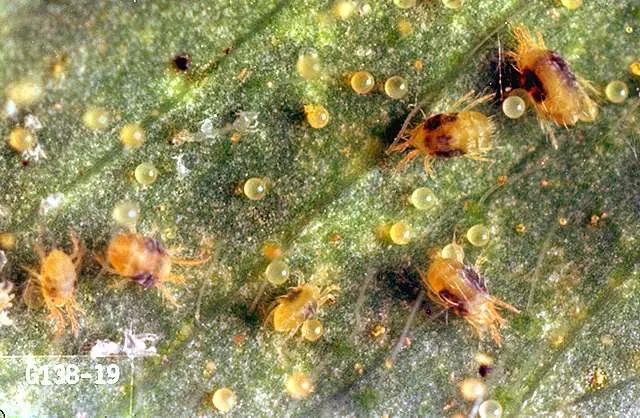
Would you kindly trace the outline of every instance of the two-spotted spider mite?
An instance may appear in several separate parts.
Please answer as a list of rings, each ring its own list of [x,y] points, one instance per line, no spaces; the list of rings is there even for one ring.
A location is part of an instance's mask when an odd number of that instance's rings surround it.
[[[515,307],[489,294],[483,277],[473,265],[466,265],[454,259],[435,257],[431,262],[426,274],[420,273],[421,279],[427,288],[430,299],[437,303],[446,309],[450,309],[471,324],[481,339],[487,331],[497,344],[501,346],[501,336],[498,329],[507,322],[499,313],[499,309],[506,309],[515,313],[519,312]]]
[[[388,149],[386,153],[402,152],[409,148],[414,148],[397,165],[401,167],[421,154],[425,155],[424,166],[427,173],[432,173],[430,165],[431,160],[436,158],[443,159],[462,156],[476,160],[487,161],[484,155],[493,148],[492,138],[496,128],[491,118],[479,112],[472,110],[476,106],[491,99],[493,95],[482,96],[472,100],[474,93],[470,92],[458,100],[448,112],[436,114],[426,117],[424,121],[411,128],[407,127],[417,111],[419,106],[411,112],[394,142]],[[455,110],[460,104],[469,103],[460,111]]]
[[[290,289],[287,294],[277,298],[275,302],[276,305],[269,314],[273,316],[273,327],[276,332],[289,333],[289,335],[295,335],[298,330],[302,325],[304,321],[315,316],[321,307],[328,302],[335,300],[335,294],[340,288],[334,284],[321,289],[313,284],[302,284]]]
[[[514,61],[519,77],[519,86],[526,90],[540,120],[542,128],[550,135],[554,149],[558,147],[552,127],[553,124],[567,127],[575,124],[579,121],[591,122],[597,117],[597,104],[588,96],[586,89],[598,93],[590,83],[577,77],[572,71],[568,64],[559,53],[547,49],[541,33],[537,33],[535,40],[523,26],[514,26],[513,32],[517,42],[517,48],[506,55]]]
[[[171,273],[172,264],[192,266],[199,265],[207,261],[208,257],[200,259],[185,259],[172,256],[165,249],[160,241],[134,233],[118,233],[110,241],[107,249],[106,260],[102,257],[96,255],[97,261],[109,272],[129,279],[147,288],[156,287],[172,304],[177,306],[176,300],[168,291],[165,286],[165,282],[184,283],[185,277]],[[123,286],[128,282],[122,279],[116,286]]]
[[[75,314],[85,314],[84,310],[79,307],[74,295],[77,282],[77,274],[84,251],[77,237],[71,233],[71,239],[73,246],[73,252],[68,254],[56,248],[47,253],[37,244],[35,248],[40,260],[40,272],[24,267],[22,268],[29,273],[29,278],[22,298],[29,307],[38,306],[42,301],[49,312],[48,319],[55,321],[55,333],[59,336],[64,328],[65,322],[63,311],[65,312],[71,325],[74,336],[78,335],[78,322]]]

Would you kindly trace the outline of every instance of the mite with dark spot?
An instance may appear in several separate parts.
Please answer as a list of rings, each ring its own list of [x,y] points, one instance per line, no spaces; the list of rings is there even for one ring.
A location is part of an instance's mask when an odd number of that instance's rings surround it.
[[[109,243],[105,260],[102,256],[96,256],[97,261],[108,271],[113,274],[128,278],[146,288],[156,287],[170,302],[176,305],[175,298],[166,290],[165,282],[184,283],[184,277],[171,273],[172,264],[194,266],[206,262],[209,258],[195,259],[191,260],[174,257],[167,252],[161,242],[155,239],[132,233],[121,233],[114,236]],[[128,281],[122,280],[116,286],[123,286]]]
[[[487,160],[483,156],[492,149],[492,139],[495,128],[494,124],[490,118],[478,112],[471,109],[481,103],[491,99],[493,94],[475,99],[459,112],[453,111],[431,115],[413,128],[407,128],[408,123],[415,113],[415,111],[410,114],[393,144],[389,147],[388,152],[402,152],[409,148],[414,148],[400,162],[398,166],[404,165],[422,153],[425,157],[424,164],[426,172],[431,173],[430,162],[434,159],[445,159],[460,156],[464,156],[476,160]],[[472,94],[467,94],[456,103],[459,104],[469,100]]]
[[[428,290],[430,299],[447,309],[451,309],[454,313],[462,317],[473,326],[479,337],[483,338],[487,331],[497,344],[501,345],[501,336],[499,332],[499,327],[505,324],[506,320],[499,313],[499,309],[506,309],[516,313],[520,312],[511,305],[489,294],[483,277],[473,265],[466,265],[454,259],[436,257],[432,261],[426,274],[421,273],[421,278]]]
[[[541,125],[550,136],[555,149],[557,146],[551,125],[573,126],[579,121],[589,122],[595,120],[597,113],[597,104],[587,95],[587,90],[596,91],[589,82],[581,79],[574,74],[568,64],[561,55],[546,48],[542,35],[537,32],[535,40],[524,27],[518,25],[513,30],[517,43],[517,48],[506,55],[514,61],[515,67],[519,74],[519,84],[527,93],[540,119]]]
[[[187,53],[181,53],[176,55],[175,55],[172,61],[173,65],[175,69],[182,72],[186,72],[190,68],[191,64],[191,55]]]

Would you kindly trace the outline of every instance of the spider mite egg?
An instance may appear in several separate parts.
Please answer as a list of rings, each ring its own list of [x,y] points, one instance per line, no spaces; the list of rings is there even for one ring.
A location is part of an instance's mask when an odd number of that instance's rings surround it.
[[[389,233],[389,237],[394,244],[401,245],[405,245],[409,243],[413,235],[413,231],[411,226],[404,222],[400,222],[393,224],[390,228]]]
[[[484,398],[487,392],[486,385],[480,379],[472,378],[466,378],[460,385],[460,391],[464,399],[471,401]]]
[[[36,146],[37,142],[35,134],[28,130],[24,128],[20,127],[16,127],[10,131],[8,138],[8,142],[9,146],[17,152],[22,153]]]
[[[6,91],[7,98],[20,107],[26,107],[34,104],[41,100],[44,93],[43,86],[35,80],[27,78],[28,79],[23,79],[9,85]]]
[[[640,60],[636,60],[629,65],[629,71],[635,76],[640,76]]]
[[[406,79],[400,76],[392,76],[386,80],[384,86],[384,90],[387,95],[388,96],[393,99],[402,99],[408,92],[408,83]]]
[[[521,117],[524,113],[526,109],[526,105],[524,100],[520,97],[515,95],[506,98],[502,104],[502,108],[503,112],[508,118],[512,119],[516,119]]]
[[[309,341],[315,341],[319,339],[324,333],[324,328],[322,324],[319,320],[315,319],[307,319],[302,323],[301,331],[302,337]]]
[[[424,187],[419,187],[412,192],[410,199],[411,202],[414,207],[420,210],[427,210],[433,207],[436,202],[436,198],[434,192],[430,188]]]
[[[15,248],[17,239],[16,240],[16,235],[10,232],[1,232],[0,235],[0,249],[7,250],[11,250]]]
[[[393,1],[396,6],[402,9],[406,9],[414,7],[416,4],[416,0],[395,0]]]
[[[494,400],[485,400],[480,406],[478,411],[480,418],[501,418],[503,410],[501,404]]]
[[[464,260],[464,251],[463,247],[455,243],[450,243],[441,250],[441,254],[442,258],[454,259],[462,263]]]
[[[570,10],[574,10],[578,8],[582,5],[582,0],[561,0],[562,5],[567,9]]]
[[[288,376],[285,385],[287,391],[291,397],[298,400],[303,399],[309,396],[314,390],[314,384],[310,377],[305,374],[301,372],[294,372]]]
[[[267,186],[265,181],[261,178],[255,178],[255,177],[247,180],[244,185],[243,189],[245,196],[251,200],[261,200],[266,196],[267,192]]]
[[[629,92],[628,86],[624,82],[617,80],[608,83],[605,90],[605,93],[608,100],[614,103],[621,103],[625,101],[628,96]]]
[[[91,107],[86,110],[82,117],[84,125],[90,129],[95,130],[102,130],[106,129],[109,125],[111,119],[110,115],[108,111],[102,108],[95,107]]]
[[[443,4],[446,8],[453,9],[459,9],[462,5],[464,0],[443,0]]]
[[[236,405],[237,401],[237,397],[235,393],[230,389],[225,387],[226,388],[221,388],[215,391],[212,398],[212,402],[215,408],[221,412],[225,413],[229,411]]]
[[[355,10],[355,6],[353,1],[348,0],[344,0],[338,1],[334,4],[332,11],[334,16],[338,19],[342,20],[346,20],[350,18],[353,14]]]
[[[466,235],[468,240],[473,246],[480,247],[485,246],[489,242],[490,238],[490,234],[489,229],[485,226],[481,224],[478,224],[473,226],[468,230]]]
[[[127,201],[122,201],[117,203],[113,210],[112,216],[116,223],[122,226],[129,227],[135,227],[138,220],[140,211],[139,206],[135,202]]]
[[[290,272],[288,264],[280,260],[273,260],[267,267],[265,271],[265,276],[269,282],[275,285],[279,285],[284,283],[288,280]]]
[[[375,80],[373,76],[370,72],[366,71],[358,71],[351,76],[350,83],[351,86],[354,91],[359,94],[365,94],[370,92],[373,88],[375,84]]]
[[[143,144],[145,137],[145,133],[143,129],[140,125],[134,123],[130,123],[123,126],[120,132],[120,139],[121,141],[127,149],[134,149],[139,148]]]
[[[307,80],[312,80],[318,78],[321,74],[321,63],[319,57],[317,53],[314,49],[308,49],[303,51],[299,54],[298,59],[296,65],[296,70],[300,76]]]
[[[158,176],[158,171],[153,164],[148,162],[145,162],[138,165],[135,170],[134,174],[136,181],[142,185],[149,185],[153,184],[156,180]]]
[[[329,113],[325,107],[321,105],[317,104],[311,105],[305,105],[304,108],[306,119],[310,126],[315,129],[320,129],[324,127],[328,124],[330,118]]]

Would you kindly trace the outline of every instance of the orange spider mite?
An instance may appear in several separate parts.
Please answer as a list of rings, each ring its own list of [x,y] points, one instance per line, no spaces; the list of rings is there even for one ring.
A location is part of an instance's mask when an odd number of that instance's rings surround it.
[[[422,153],[425,157],[424,164],[426,172],[431,173],[430,163],[431,159],[445,159],[460,156],[464,156],[476,160],[488,160],[482,156],[493,149],[492,138],[495,131],[495,126],[491,118],[471,109],[480,104],[491,99],[494,95],[488,95],[475,99],[460,111],[454,111],[456,106],[469,100],[473,92],[463,97],[454,104],[451,111],[432,115],[428,117],[422,122],[412,128],[407,127],[415,112],[411,112],[396,139],[387,152],[403,152],[408,148],[414,148],[400,162],[398,166],[404,165]]]
[[[55,248],[47,254],[38,244],[35,248],[40,260],[40,272],[23,267],[30,275],[23,297],[27,306],[37,306],[42,300],[49,312],[48,319],[55,321],[55,332],[59,336],[64,328],[65,322],[63,310],[66,314],[76,337],[78,333],[78,322],[75,314],[85,314],[84,310],[80,308],[74,296],[77,280],[77,274],[84,251],[75,235],[71,234],[71,239],[73,246],[73,252],[69,255],[59,249]]]
[[[499,327],[505,324],[506,320],[500,315],[499,310],[503,308],[518,313],[519,311],[511,305],[489,294],[482,276],[473,265],[465,265],[455,259],[436,257],[432,261],[426,274],[420,273],[421,278],[428,290],[430,299],[447,309],[452,309],[454,313],[461,316],[471,324],[481,339],[487,331],[497,344],[501,346],[501,336],[499,332]]]
[[[312,284],[306,283],[290,289],[287,294],[277,298],[276,305],[269,314],[273,316],[273,325],[276,332],[287,332],[294,335],[303,323],[306,320],[316,315],[319,309],[326,303],[335,299],[335,292],[340,288],[334,285],[328,286],[323,290]]]
[[[165,282],[184,283],[184,277],[171,273],[172,264],[195,266],[206,262],[208,258],[190,260],[171,256],[164,248],[160,241],[134,233],[118,233],[110,240],[107,250],[107,257],[106,262],[101,256],[96,256],[97,260],[107,271],[130,279],[146,288],[156,287],[172,304],[177,305],[175,298],[168,292],[165,286]],[[123,280],[119,286],[126,284]]]
[[[523,26],[517,25],[513,30],[517,43],[516,50],[509,52],[508,57],[514,60],[519,76],[519,84],[526,91],[540,119],[542,128],[550,134],[554,147],[558,148],[550,124],[566,126],[574,125],[579,121],[593,122],[597,115],[597,105],[587,94],[586,89],[596,92],[589,82],[581,79],[574,74],[569,65],[559,53],[547,49],[542,35],[537,32],[535,40]]]

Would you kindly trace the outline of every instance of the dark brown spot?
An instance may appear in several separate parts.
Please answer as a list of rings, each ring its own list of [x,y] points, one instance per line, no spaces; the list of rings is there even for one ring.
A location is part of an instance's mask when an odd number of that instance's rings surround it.
[[[431,151],[430,154],[439,158],[450,158],[462,155],[465,153],[461,150],[451,146],[451,136],[446,134],[443,134],[435,136],[425,138],[428,143],[427,148]]]
[[[525,68],[522,73],[521,78],[521,83],[524,89],[528,91],[531,96],[535,101],[539,103],[545,100],[546,96],[546,92],[542,83],[542,82],[535,72],[527,68]]]
[[[145,288],[150,288],[154,286],[156,280],[153,274],[149,272],[142,272],[144,273],[139,273],[134,276],[133,279],[135,282],[141,285]]]
[[[492,366],[483,364],[479,366],[478,372],[481,377],[487,377],[492,371]]]
[[[173,64],[175,68],[179,71],[185,72],[186,71],[190,68],[191,62],[191,58],[190,54],[186,53],[181,53],[176,55],[173,59]]]
[[[165,253],[165,250],[161,242],[152,238],[146,238],[144,239],[145,247],[146,249],[152,252],[163,254]]]
[[[475,268],[473,265],[468,264],[463,266],[462,274],[463,278],[468,282],[474,285],[475,288],[481,291],[486,292],[486,286],[484,278]]]
[[[452,113],[450,114],[437,114],[432,116],[428,118],[424,125],[426,130],[433,131],[437,129],[441,126],[448,123],[454,122],[457,118],[457,113]]]
[[[571,70],[567,62],[563,59],[561,55],[553,51],[549,51],[548,58],[547,58],[550,64],[557,68],[557,70],[562,76],[567,84],[571,85],[575,85],[577,83],[577,79]]]

